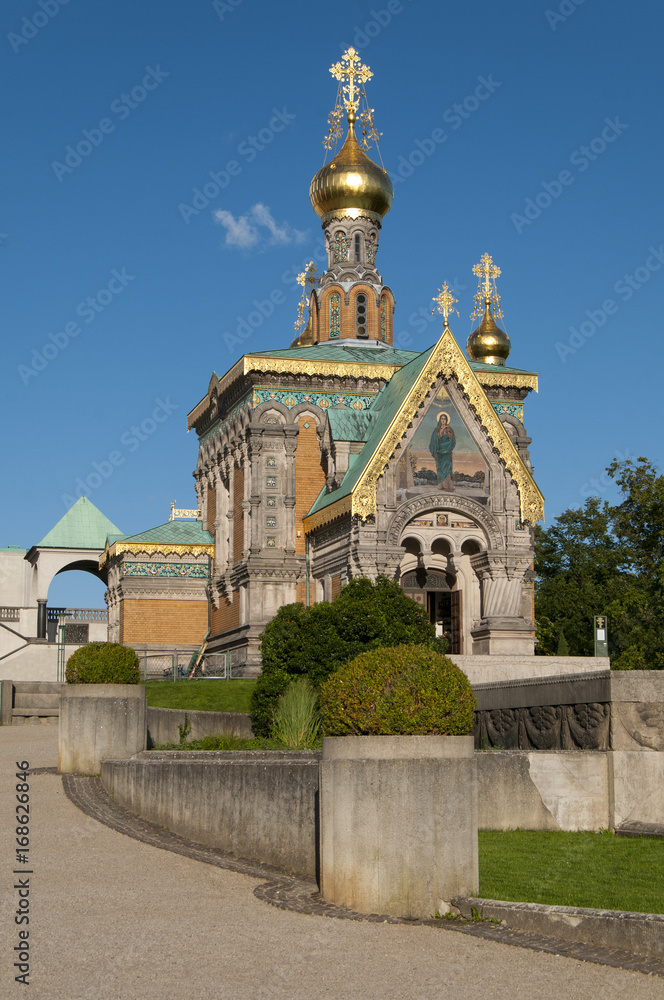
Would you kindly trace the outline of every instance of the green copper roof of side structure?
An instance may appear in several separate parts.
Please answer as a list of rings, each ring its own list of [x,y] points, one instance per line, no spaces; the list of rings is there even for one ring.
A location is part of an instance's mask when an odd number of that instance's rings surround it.
[[[368,462],[374,453],[402,403],[424,367],[434,347],[416,356],[413,361],[399,370],[378,395],[370,411],[373,417],[370,432],[364,447],[348,470],[340,487],[335,491],[325,494],[321,493],[310,510],[311,514],[351,494]]]
[[[116,534],[120,533],[118,528],[85,497],[81,497],[47,534],[37,546],[42,547],[104,550],[107,536],[111,533]]]
[[[161,525],[133,535],[124,535],[117,537],[109,537],[109,546],[118,541],[135,543],[158,544],[168,543],[173,544],[213,545],[212,536],[203,528],[201,520],[173,520]]]
[[[537,374],[530,371],[511,367],[469,360],[469,367],[475,372],[488,372],[512,374],[519,374],[532,375]]]

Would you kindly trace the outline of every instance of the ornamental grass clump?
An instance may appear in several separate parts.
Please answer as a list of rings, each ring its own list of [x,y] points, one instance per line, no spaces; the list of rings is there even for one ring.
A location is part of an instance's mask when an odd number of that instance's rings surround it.
[[[466,735],[473,731],[475,700],[468,678],[451,660],[422,644],[372,650],[360,655],[331,674],[321,687],[319,700],[321,720],[322,736],[369,735]]]
[[[139,660],[134,650],[121,644],[105,642],[90,642],[77,650],[68,658],[65,675],[68,684],[96,684],[101,683],[136,684],[140,682]]]
[[[309,680],[302,677],[291,682],[285,692],[279,699],[274,711],[272,730],[273,737],[290,749],[304,749],[312,746],[318,735],[320,723],[317,703],[318,699],[317,693]]]

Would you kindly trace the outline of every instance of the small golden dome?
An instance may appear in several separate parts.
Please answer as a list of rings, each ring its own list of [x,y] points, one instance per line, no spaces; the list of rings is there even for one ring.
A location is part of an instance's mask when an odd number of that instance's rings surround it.
[[[509,338],[495,323],[491,310],[491,299],[488,295],[485,299],[485,310],[483,318],[476,330],[472,332],[467,341],[466,350],[471,360],[484,363],[498,365],[505,365],[506,360],[510,353],[511,347]]]
[[[330,163],[321,168],[312,180],[310,188],[310,200],[315,212],[321,217],[331,212],[339,212],[352,217],[357,217],[368,211],[384,217],[390,209],[393,198],[393,186],[386,171],[374,163],[361,149],[355,134],[355,115],[351,112],[348,116],[349,130],[343,147]]]

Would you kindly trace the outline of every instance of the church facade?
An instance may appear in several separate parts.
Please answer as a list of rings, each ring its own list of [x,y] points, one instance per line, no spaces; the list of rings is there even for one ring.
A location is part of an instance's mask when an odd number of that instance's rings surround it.
[[[533,479],[523,415],[524,400],[537,386],[536,374],[506,365],[511,343],[495,321],[502,316],[495,281],[500,272],[486,253],[474,270],[480,280],[475,303],[479,323],[462,352],[447,321],[455,301],[446,283],[435,299],[444,319],[438,343],[422,354],[393,348],[394,295],[377,270],[378,239],[394,193],[388,175],[362,149],[375,134],[363,87],[372,74],[351,48],[331,71],[341,83],[328,140],[340,139],[344,112],[348,128],[341,150],[313,178],[309,195],[324,232],[328,261],[321,277],[310,268],[302,275],[304,328],[290,347],[245,355],[224,375],[213,374],[204,397],[188,416],[188,427],[198,433],[199,449],[195,478],[202,525],[214,541],[209,587],[211,606],[208,651],[243,653],[249,674],[260,670],[259,635],[282,604],[332,600],[351,577],[387,574],[424,608],[455,654],[534,653],[533,581],[533,524],[543,516],[543,499]]]

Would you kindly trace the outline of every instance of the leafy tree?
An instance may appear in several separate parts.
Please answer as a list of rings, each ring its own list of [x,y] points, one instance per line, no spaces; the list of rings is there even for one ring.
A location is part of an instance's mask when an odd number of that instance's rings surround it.
[[[614,506],[593,496],[581,508],[564,511],[549,529],[536,528],[536,608],[538,653],[558,656],[565,640],[571,655],[593,655],[593,615],[604,614],[608,619],[611,662],[614,669],[664,669],[664,478],[646,458],[640,458],[636,461],[613,462],[606,470],[621,490],[622,500]]]
[[[624,555],[612,531],[608,505],[596,497],[590,497],[582,509],[570,509],[561,514],[549,529],[537,528],[535,533],[536,617],[539,626],[537,653],[547,655],[557,655],[562,631],[570,656],[594,655],[593,615],[608,614],[608,607],[624,590]]]
[[[440,653],[446,652],[447,642],[435,637],[435,630],[423,608],[405,595],[400,584],[381,575],[374,583],[366,578],[352,579],[332,603],[323,602],[307,608],[300,604],[282,606],[266,628],[261,639],[262,671],[252,695],[252,725],[256,735],[269,735],[275,703],[294,677],[307,676],[316,687],[334,670],[366,650],[413,644],[424,644]]]

